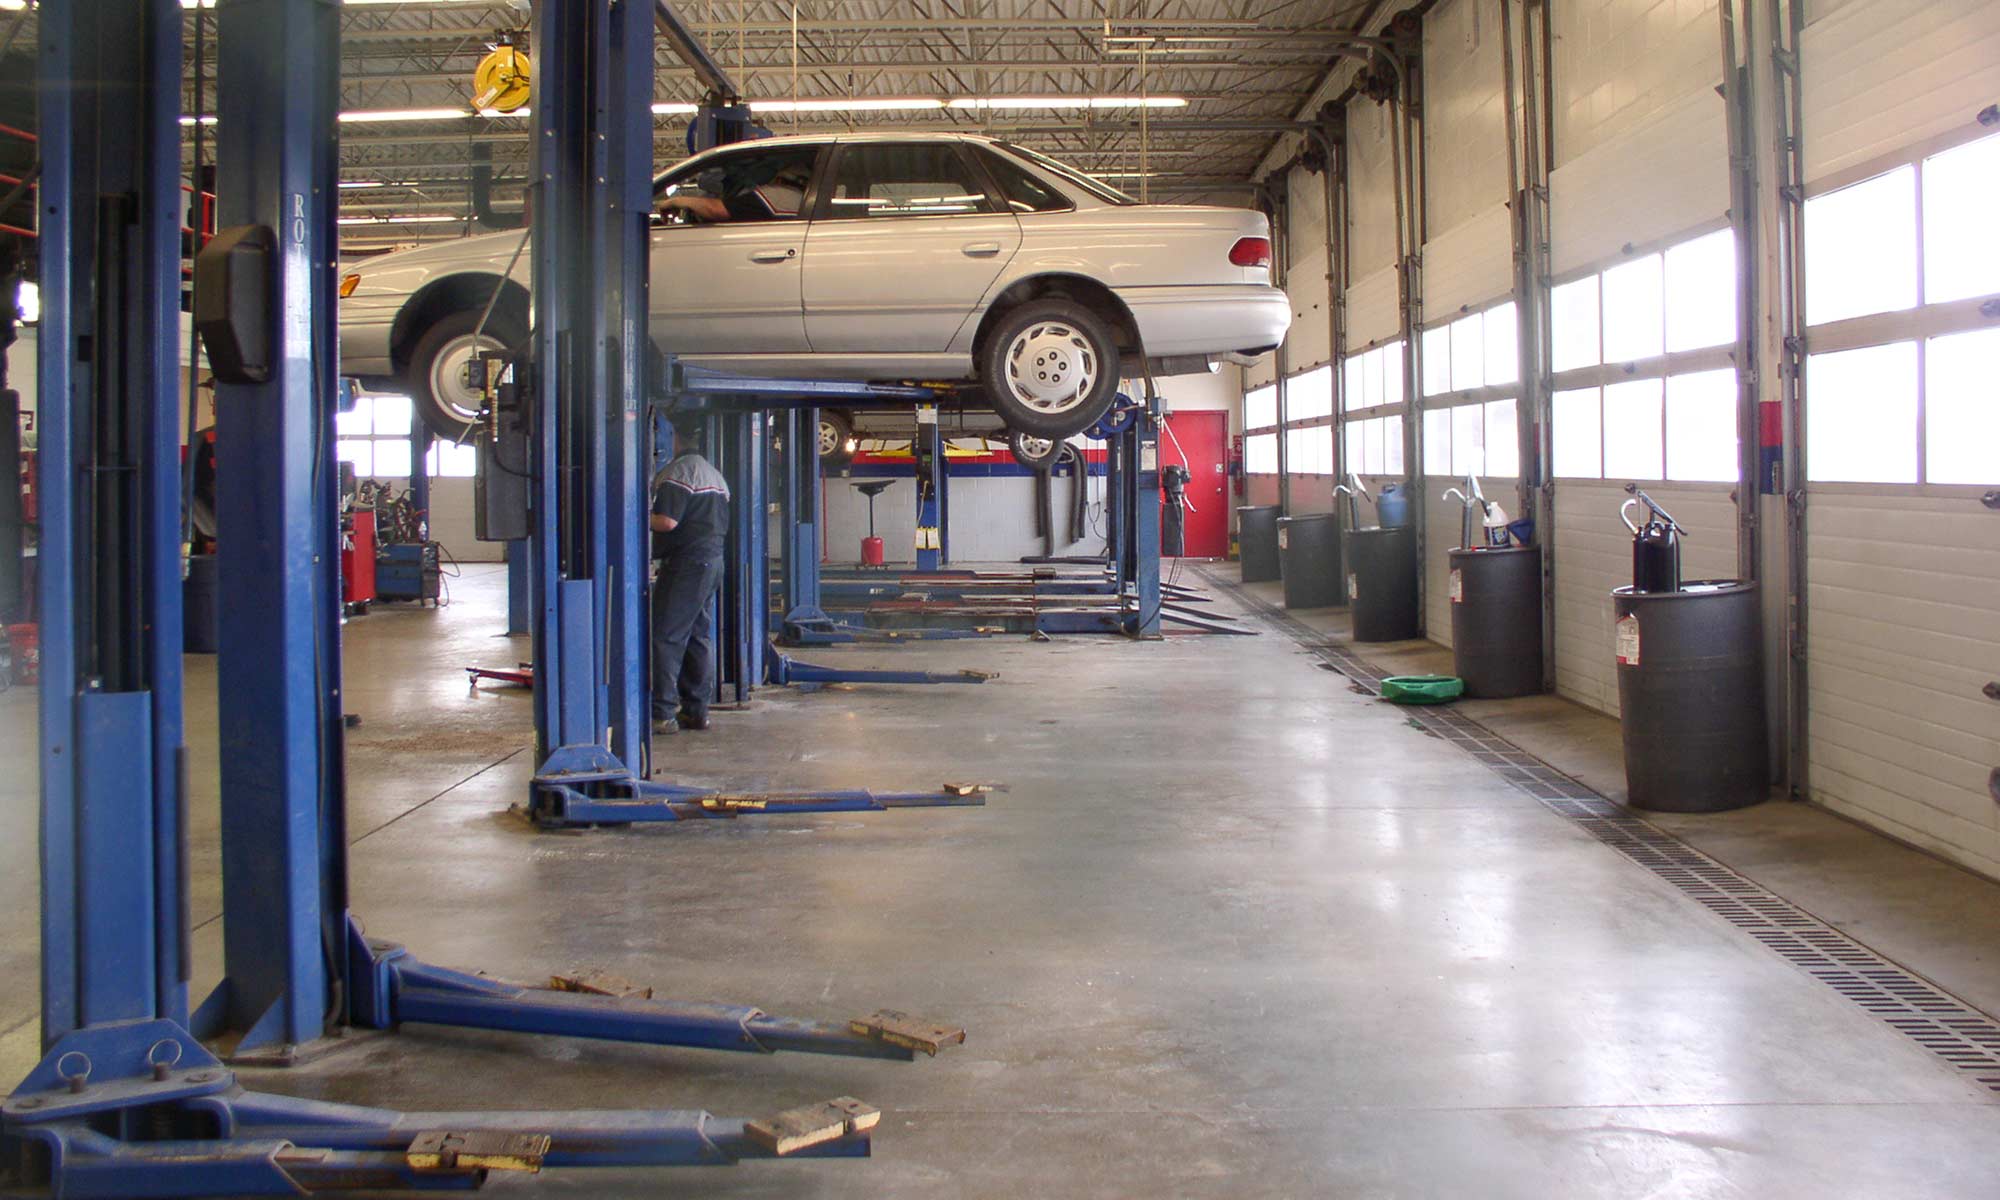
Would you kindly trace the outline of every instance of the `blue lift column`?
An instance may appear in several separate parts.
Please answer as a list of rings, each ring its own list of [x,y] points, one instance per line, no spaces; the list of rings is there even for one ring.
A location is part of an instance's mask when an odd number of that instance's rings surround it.
[[[40,479],[42,1020],[44,1047],[82,1027],[127,1020],[187,1018],[186,888],[177,413],[181,14],[173,0],[140,5],[76,0],[41,8],[39,81],[41,181]]]
[[[915,565],[918,572],[936,571],[949,561],[945,539],[948,474],[939,422],[938,408],[934,405],[920,405],[917,410],[917,435],[914,446],[914,476],[917,498]]]
[[[288,0],[233,0],[217,9],[217,84],[221,94],[276,100],[235,106],[217,128],[218,244],[230,245],[238,232],[270,246],[260,273],[255,252],[243,253],[244,268],[263,285],[245,303],[270,305],[268,365],[261,371],[216,370],[217,439],[232,467],[218,476],[219,586],[235,614],[217,654],[225,980],[197,1018],[202,1030],[240,1033],[239,1053],[286,1050],[321,1037],[338,993],[327,964],[338,961],[346,934],[346,867],[337,571],[339,543],[333,440],[336,395],[334,309],[336,210],[325,184],[338,176],[333,129],[338,107],[338,6]]]

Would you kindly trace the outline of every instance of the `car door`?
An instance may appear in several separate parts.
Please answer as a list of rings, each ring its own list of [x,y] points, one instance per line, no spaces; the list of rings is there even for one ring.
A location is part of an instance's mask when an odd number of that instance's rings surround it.
[[[986,179],[956,141],[859,141],[839,144],[824,178],[807,238],[803,287],[807,338],[815,353],[939,353],[945,351],[1021,244],[1020,223],[992,197]]]
[[[733,150],[689,164],[663,178],[656,187],[650,275],[650,311],[653,341],[670,354],[797,353],[807,350],[801,300],[801,274],[812,177],[825,144],[791,144]]]

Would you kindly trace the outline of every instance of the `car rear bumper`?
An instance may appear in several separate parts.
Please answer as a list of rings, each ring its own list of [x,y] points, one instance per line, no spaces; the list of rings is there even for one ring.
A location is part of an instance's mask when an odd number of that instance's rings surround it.
[[[1263,284],[1229,284],[1122,288],[1114,291],[1132,312],[1149,356],[1215,355],[1266,350],[1282,342],[1292,320],[1291,302],[1281,289]]]

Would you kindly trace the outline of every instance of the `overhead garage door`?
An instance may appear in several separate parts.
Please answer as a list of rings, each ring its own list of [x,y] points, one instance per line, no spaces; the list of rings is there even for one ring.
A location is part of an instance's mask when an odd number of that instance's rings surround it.
[[[1992,221],[1992,197],[2000,191],[2000,138],[1981,126],[1977,114],[2000,96],[2000,6],[1970,0],[1911,7],[1850,1],[1818,7],[1803,44],[1809,193],[1805,260],[1809,357],[1806,382],[1807,556],[1807,788],[1816,801],[1991,875],[2000,876],[2000,820],[1991,775],[2000,758],[2000,706],[1981,692],[2000,676],[2000,514],[1982,501],[2000,480],[2000,318],[2000,236]]]
[[[1551,175],[1554,377],[1551,429],[1555,449],[1554,652],[1558,691],[1594,709],[1617,714],[1610,589],[1630,582],[1630,538],[1618,516],[1625,483],[1637,483],[1669,509],[1686,529],[1683,574],[1691,578],[1735,575],[1735,514],[1729,493],[1736,477],[1735,380],[1729,347],[1735,337],[1734,246],[1727,228],[1728,187],[1725,109],[1714,89],[1722,77],[1718,12],[1712,1],[1654,7],[1647,22],[1606,21],[1603,2],[1554,5],[1557,162]]]

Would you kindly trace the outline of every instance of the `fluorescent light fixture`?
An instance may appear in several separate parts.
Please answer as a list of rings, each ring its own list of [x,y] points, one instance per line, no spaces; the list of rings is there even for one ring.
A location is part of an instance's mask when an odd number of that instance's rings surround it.
[[[694,115],[698,110],[698,105],[687,103],[661,102],[652,105],[652,112],[657,115]]]
[[[462,222],[466,218],[456,215],[426,214],[408,214],[404,215],[372,216],[354,216],[337,218],[340,226],[368,225],[406,225]]]
[[[341,112],[338,119],[343,123],[376,123],[444,120],[467,118],[473,114],[464,108],[414,108],[406,109],[364,110]]]
[[[352,190],[381,188],[387,186],[386,182],[375,180],[343,180],[338,185],[341,190]]]
[[[905,111],[936,110],[945,107],[945,101],[933,98],[885,98],[853,98],[782,100],[751,100],[747,103],[753,112],[776,112]]]
[[[19,313],[19,321],[23,324],[37,324],[41,313],[38,282],[24,280],[19,285],[17,295],[17,309]]]
[[[197,117],[189,115],[184,115],[179,118],[180,125],[184,127],[193,127],[197,121]],[[213,115],[204,115],[199,118],[200,124],[207,126],[215,126],[219,119]]]
[[[1183,108],[1189,103],[1183,96],[1018,96],[981,98],[963,97],[950,100],[947,107],[960,110],[1008,110],[1081,108],[1094,109],[1151,108]]]

